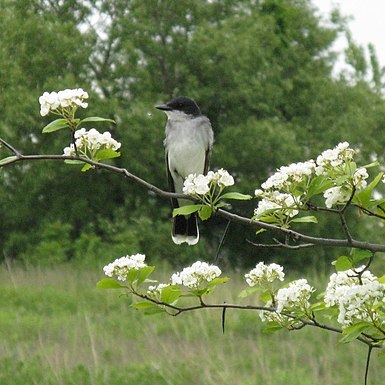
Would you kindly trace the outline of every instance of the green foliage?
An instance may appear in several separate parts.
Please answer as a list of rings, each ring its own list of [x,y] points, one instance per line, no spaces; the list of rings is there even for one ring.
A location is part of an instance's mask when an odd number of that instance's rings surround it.
[[[62,122],[49,126],[49,120],[38,115],[38,97],[45,91],[82,87],[90,93],[90,117],[79,116],[79,124],[103,124],[115,120],[118,125],[108,127],[114,137],[122,143],[122,156],[110,161],[162,188],[166,188],[163,148],[164,118],[152,108],[157,102],[178,94],[187,94],[197,99],[202,110],[212,121],[216,137],[211,168],[222,167],[237,175],[239,191],[250,193],[279,166],[303,159],[304,153],[308,158],[346,139],[355,147],[362,147],[362,156],[377,154],[383,159],[384,140],[376,134],[384,129],[385,107],[381,94],[383,70],[376,61],[374,49],[370,49],[370,63],[364,63],[364,51],[350,37],[347,60],[352,66],[352,76],[332,77],[335,55],[332,47],[338,33],[349,32],[342,18],[334,15],[328,26],[320,21],[309,1],[275,0],[253,3],[237,0],[222,2],[193,1],[163,2],[137,0],[100,2],[25,0],[20,1],[0,0],[0,53],[0,135],[24,153],[60,153],[71,139]],[[221,222],[210,218],[210,226],[202,226],[205,245],[196,250],[174,247],[169,240],[171,211],[164,202],[123,179],[91,169],[83,175],[71,168],[47,162],[25,166],[18,165],[0,173],[0,240],[6,256],[35,262],[53,255],[55,260],[92,261],[92,252],[98,260],[103,252],[125,254],[141,247],[152,255],[159,251],[174,263],[214,251],[221,236]],[[257,252],[244,243],[245,238],[252,239],[255,233],[233,225],[223,246],[223,254],[236,265],[255,260]],[[64,233],[62,252],[58,243],[42,241],[43,227],[56,222],[70,225],[71,231]],[[250,216],[256,206],[254,201],[237,203],[236,211]],[[356,226],[357,235],[379,237],[379,233],[365,226]],[[334,232],[336,224],[320,219],[320,231]],[[306,257],[298,253],[295,260],[286,254],[281,257],[300,265]],[[121,235],[111,233],[106,226],[120,222]],[[43,125],[47,131],[57,130],[55,135],[40,135]],[[93,27],[92,18],[98,13],[102,22]],[[0,159],[7,158],[10,152],[0,147]],[[314,193],[321,193],[327,186],[314,186]],[[112,158],[111,154],[100,154],[99,159]],[[320,249],[316,255],[325,257],[327,251]],[[99,115],[109,117],[100,123]],[[203,219],[209,218],[204,208]],[[373,80],[367,80],[370,71]]]

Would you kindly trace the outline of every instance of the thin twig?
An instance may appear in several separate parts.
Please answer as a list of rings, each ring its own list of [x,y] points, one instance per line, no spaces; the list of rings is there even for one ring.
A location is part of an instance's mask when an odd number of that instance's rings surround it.
[[[374,346],[370,345],[368,347],[368,353],[366,363],[365,373],[364,380],[364,384],[367,385],[368,383],[368,377],[369,369],[371,354],[373,347]]]

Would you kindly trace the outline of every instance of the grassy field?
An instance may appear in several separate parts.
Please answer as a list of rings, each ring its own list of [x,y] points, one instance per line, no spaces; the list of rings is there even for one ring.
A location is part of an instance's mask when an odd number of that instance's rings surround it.
[[[91,271],[70,266],[42,269],[7,268],[3,265],[0,269],[0,385],[50,384],[61,385],[123,385],[127,384],[144,385],[183,385],[190,384],[257,385],[343,385],[362,384],[367,350],[360,342],[342,346],[337,343],[339,336],[324,331],[308,328],[294,332],[262,333],[262,325],[256,312],[250,311],[228,311],[226,333],[222,335],[220,311],[200,311],[173,317],[163,315],[145,316],[140,312],[129,308],[125,297],[120,297],[118,291],[104,291],[95,289],[95,283],[103,277],[101,270]],[[385,375],[384,360],[375,353],[371,365],[369,384],[381,384]],[[236,294],[241,288],[241,282],[234,281],[216,300],[235,301],[236,295],[230,289],[236,287]]]

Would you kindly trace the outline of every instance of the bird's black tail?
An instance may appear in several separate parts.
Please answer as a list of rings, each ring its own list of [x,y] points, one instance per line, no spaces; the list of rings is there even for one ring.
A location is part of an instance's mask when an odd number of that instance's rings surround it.
[[[195,245],[199,240],[199,232],[197,220],[196,213],[194,213],[188,216],[178,215],[173,218],[173,222],[172,239],[175,244],[180,244],[185,242],[190,245]]]

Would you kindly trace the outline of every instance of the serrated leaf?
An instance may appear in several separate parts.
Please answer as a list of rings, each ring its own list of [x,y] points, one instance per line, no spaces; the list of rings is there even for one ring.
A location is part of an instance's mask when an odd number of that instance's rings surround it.
[[[94,161],[98,161],[107,159],[111,159],[115,158],[120,157],[121,154],[118,152],[111,149],[103,149],[101,150],[100,150],[96,153]]]
[[[144,301],[142,302],[132,303],[130,306],[138,310],[148,309],[157,306],[153,303],[148,301]]]
[[[251,195],[247,195],[236,192],[229,192],[222,195],[221,194],[221,199],[225,199],[240,200],[248,200],[252,199],[252,197]]]
[[[78,127],[82,124],[88,122],[110,122],[116,124],[115,120],[103,118],[94,116],[95,117],[88,117],[79,121],[79,122],[77,126]]]
[[[305,217],[300,217],[292,219],[291,222],[302,223],[318,223],[318,221],[316,217],[314,216],[303,216]]]
[[[42,129],[42,133],[49,133],[57,131],[62,129],[68,127],[68,124],[66,119],[57,119],[51,122]]]
[[[177,216],[178,215],[188,215],[195,212],[199,211],[201,208],[205,206],[206,205],[188,205],[177,208],[176,207],[173,211],[173,217]]]
[[[168,287],[164,287],[161,292],[161,300],[163,303],[170,304],[174,303],[181,295],[182,294],[182,290],[179,287],[175,286],[166,286]]]
[[[14,160],[17,159],[17,156],[9,156],[0,160],[0,165]]]
[[[141,268],[137,276],[137,284],[138,286],[145,281],[155,268],[155,266],[148,266]]]
[[[96,283],[96,287],[99,289],[116,289],[127,288],[127,287],[118,283],[115,279],[111,278],[105,278]]]
[[[198,214],[201,220],[203,221],[208,219],[212,216],[213,212],[212,208],[209,206],[205,205],[204,204],[198,212]]]
[[[354,267],[353,266],[351,259],[347,256],[340,256],[334,263],[336,271],[345,271],[350,269]]]
[[[344,337],[340,339],[341,344],[342,343],[347,343],[352,341],[356,339],[364,332],[370,328],[372,328],[370,324],[366,322],[359,322],[359,323],[352,325],[348,327],[343,330]]]

